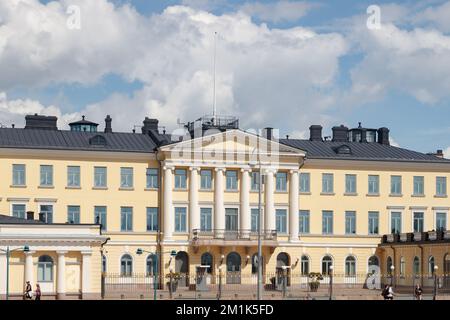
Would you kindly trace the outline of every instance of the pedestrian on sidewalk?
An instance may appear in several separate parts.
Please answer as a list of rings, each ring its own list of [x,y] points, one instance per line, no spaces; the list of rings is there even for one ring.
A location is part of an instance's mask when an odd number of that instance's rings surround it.
[[[41,300],[41,292],[40,285],[38,284],[36,284],[35,296],[35,300]]]
[[[419,284],[417,284],[414,292],[415,300],[422,300],[422,295],[423,291]]]
[[[391,285],[389,285],[388,290],[387,296],[387,300],[393,300],[394,296],[394,292],[393,289]]]

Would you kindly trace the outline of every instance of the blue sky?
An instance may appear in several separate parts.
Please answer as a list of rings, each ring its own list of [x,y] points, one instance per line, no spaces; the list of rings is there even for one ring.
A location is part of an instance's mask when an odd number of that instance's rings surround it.
[[[331,133],[331,126],[343,123],[354,127],[360,122],[369,127],[389,126],[394,142],[402,147],[428,152],[438,149],[450,150],[450,66],[446,64],[450,51],[450,24],[441,16],[450,13],[450,4],[445,1],[287,1],[260,1],[186,0],[179,1],[145,0],[111,0],[109,8],[105,0],[100,0],[94,5],[84,0],[61,0],[57,7],[54,1],[20,0],[35,7],[47,19],[64,16],[66,7],[73,4],[81,7],[82,29],[77,33],[60,34],[54,21],[44,25],[24,23],[23,30],[10,28],[9,46],[3,43],[6,70],[0,84],[0,124],[20,123],[24,112],[36,110],[45,113],[57,110],[64,123],[85,114],[99,123],[110,112],[121,130],[129,130],[146,115],[159,118],[163,125],[175,128],[177,117],[182,121],[190,121],[210,111],[212,41],[211,30],[221,30],[218,48],[218,112],[238,115],[246,127],[279,126],[281,134],[302,137],[310,124],[317,123],[324,125],[326,134]],[[379,33],[365,31],[366,8],[374,3],[381,8],[382,29]],[[8,23],[17,23],[23,14],[19,9],[0,4],[0,21],[7,21],[0,28],[8,32]],[[20,39],[21,32],[29,38],[23,45],[12,39]]]

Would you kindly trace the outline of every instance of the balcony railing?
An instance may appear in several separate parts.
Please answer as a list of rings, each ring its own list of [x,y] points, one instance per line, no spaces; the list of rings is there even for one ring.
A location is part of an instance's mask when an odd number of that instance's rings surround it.
[[[398,233],[388,234],[382,237],[382,244],[391,243],[412,243],[417,242],[440,241],[445,241],[450,240],[450,231],[440,230],[436,231],[432,230],[434,231],[422,232]]]
[[[219,229],[204,230],[198,229],[194,229],[192,232],[192,237],[191,237],[193,241],[205,239],[205,240],[212,239],[217,239],[227,241],[243,240],[247,240],[251,241],[258,240],[258,232],[246,229],[233,230]],[[266,240],[277,241],[277,234],[276,230],[261,230],[261,239]]]

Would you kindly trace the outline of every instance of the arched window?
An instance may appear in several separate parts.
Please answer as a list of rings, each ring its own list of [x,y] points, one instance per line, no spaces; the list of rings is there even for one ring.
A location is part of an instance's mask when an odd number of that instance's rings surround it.
[[[102,273],[106,273],[107,271],[107,260],[105,255],[102,255]]]
[[[213,257],[210,253],[206,252],[202,254],[201,259],[201,265],[204,266],[208,266],[210,267],[206,268],[206,273],[211,274],[212,274],[213,266]]]
[[[309,273],[310,267],[310,260],[308,256],[304,255],[302,255],[301,260],[301,274],[304,275],[308,275]]]
[[[282,252],[278,254],[277,259],[277,268],[282,268],[284,266],[289,266],[290,264],[290,258],[288,254],[284,252]]]
[[[348,276],[355,276],[356,274],[356,261],[355,257],[351,256],[348,256],[345,261],[345,275]]]
[[[133,265],[132,257],[130,255],[126,254],[121,257],[121,276],[130,276],[132,275]]]
[[[373,274],[374,273],[379,273],[379,260],[377,256],[373,255],[374,256],[369,257],[368,262],[368,272]]]
[[[146,275],[149,276],[153,276],[156,274],[157,268],[157,257],[155,254],[151,254],[147,256],[146,261]]]
[[[331,273],[331,269],[330,268],[333,264],[332,258],[331,257],[327,255],[322,258],[322,274],[325,275],[329,275]]]
[[[430,256],[428,260],[428,273],[429,275],[433,275],[434,274],[435,260],[433,256]]]
[[[44,255],[39,257],[38,262],[38,282],[52,282],[53,280],[53,260],[50,256],[46,255]]]
[[[240,272],[241,270],[241,258],[239,254],[235,252],[232,252],[228,254],[226,264],[227,262],[227,272]]]
[[[393,264],[392,259],[389,255],[387,259],[387,263],[386,265],[387,269],[386,271],[388,275],[392,275],[392,268]]]
[[[405,275],[405,261],[404,257],[401,257],[400,260],[400,276],[404,277]]]
[[[420,273],[420,259],[416,256],[415,258],[414,256],[413,265],[413,272],[415,276],[418,276]]]

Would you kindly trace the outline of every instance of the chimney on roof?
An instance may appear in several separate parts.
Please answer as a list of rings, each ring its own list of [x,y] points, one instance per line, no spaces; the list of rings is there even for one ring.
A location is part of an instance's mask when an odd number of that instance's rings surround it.
[[[337,142],[347,142],[348,140],[348,129],[346,126],[342,125],[338,126],[336,126],[332,128],[332,141]]]
[[[105,119],[105,127],[104,132],[107,133],[112,133],[112,117],[111,119],[110,115],[106,115],[108,116]]]
[[[378,143],[385,145],[390,145],[389,136],[389,129],[385,127],[384,127],[377,129],[378,135]]]
[[[34,220],[34,212],[32,211],[28,211],[26,212],[27,216],[27,220]]]
[[[33,115],[27,115],[25,118],[26,122],[25,129],[32,129],[51,130],[58,130],[57,125],[57,117],[53,116],[47,116],[35,114]]]
[[[264,138],[268,139],[269,140],[273,140],[274,136],[273,138],[273,128],[269,127],[265,127],[267,128],[264,128]]]
[[[143,122],[144,126],[142,128],[142,132],[143,134],[147,134],[151,131],[149,130],[158,130],[158,125],[159,121],[156,119],[151,119],[147,117],[146,117]]]
[[[310,131],[310,141],[323,141],[322,136],[322,126],[320,125],[311,125],[309,129]]]

